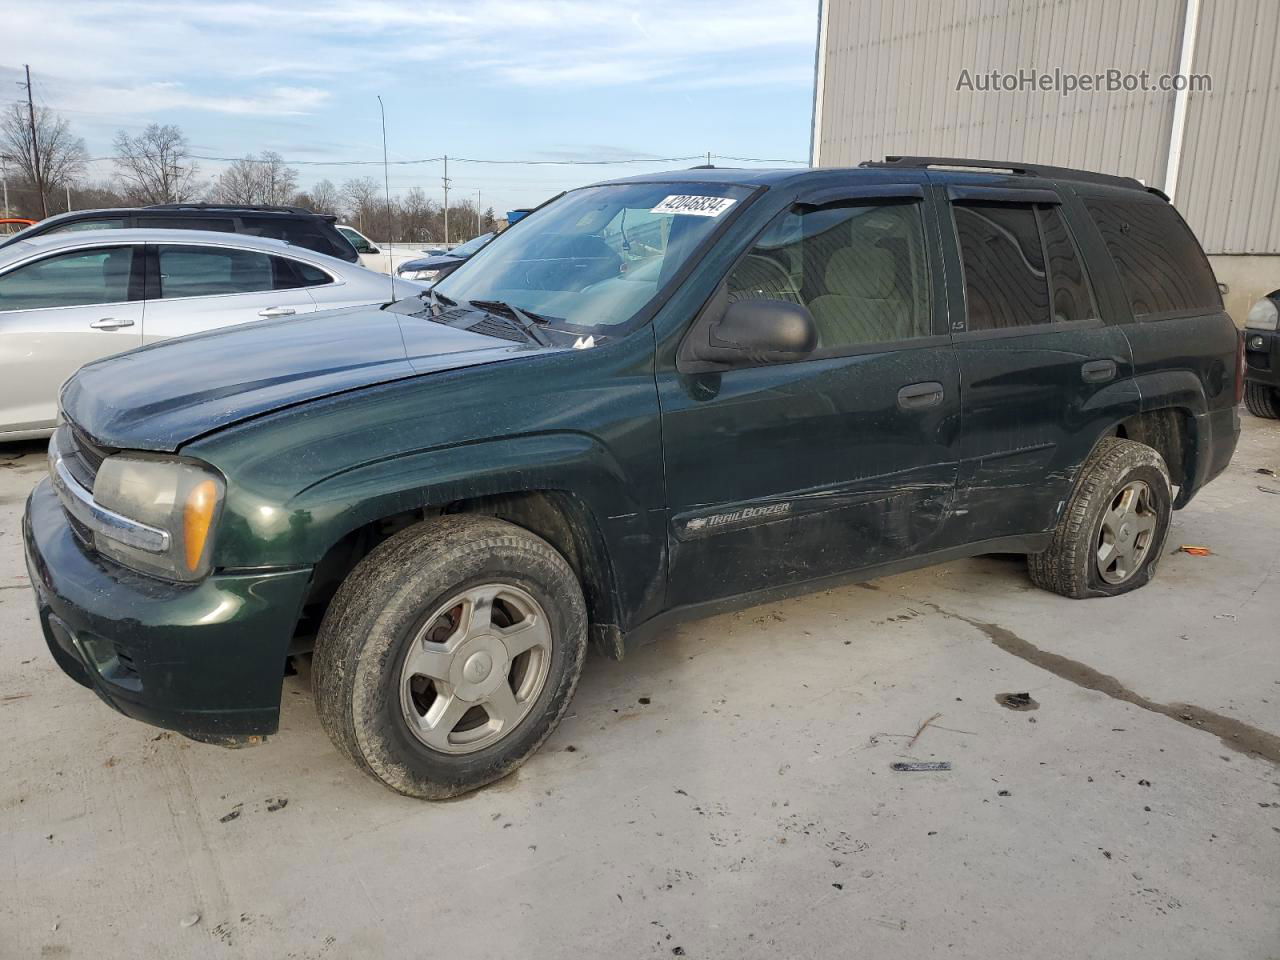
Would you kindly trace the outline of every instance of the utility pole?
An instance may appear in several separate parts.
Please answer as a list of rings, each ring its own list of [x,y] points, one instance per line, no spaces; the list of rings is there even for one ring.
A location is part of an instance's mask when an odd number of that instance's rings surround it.
[[[444,216],[444,244],[447,250],[449,239],[449,198],[448,200],[450,179],[448,175],[448,159],[446,154],[443,159],[444,164],[443,169]]]
[[[69,182],[64,184],[66,193],[66,202],[67,212],[71,212],[72,208],[71,201],[70,187]]]
[[[7,180],[7,163],[10,158],[8,155],[0,155],[0,180],[3,184],[3,198],[4,210],[3,217],[10,217],[10,210]]]
[[[707,166],[712,166],[712,153],[709,151],[707,151],[706,156],[706,162]]]
[[[481,226],[481,191],[477,189],[476,193],[477,197],[476,206],[476,218],[477,236],[483,232]]]
[[[40,162],[36,123],[35,118],[29,65],[24,65],[26,80],[25,84],[28,102],[33,174],[35,179],[42,212],[42,218],[48,218],[47,201],[45,195],[43,177]]]

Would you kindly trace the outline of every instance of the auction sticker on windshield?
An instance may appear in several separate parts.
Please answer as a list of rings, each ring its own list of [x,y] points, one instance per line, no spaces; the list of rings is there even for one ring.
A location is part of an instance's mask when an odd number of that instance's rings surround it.
[[[733,198],[690,195],[671,195],[666,197],[656,206],[649,211],[654,214],[678,214],[717,217],[727,210],[737,201]]]

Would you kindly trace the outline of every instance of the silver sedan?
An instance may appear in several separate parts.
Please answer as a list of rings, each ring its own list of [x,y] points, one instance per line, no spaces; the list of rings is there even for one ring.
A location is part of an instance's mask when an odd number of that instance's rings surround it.
[[[0,249],[0,442],[48,435],[55,426],[59,385],[87,362],[157,341],[225,326],[340,307],[390,302],[420,292],[425,285],[392,277],[274,239],[204,231],[146,229],[100,230],[47,235]]]

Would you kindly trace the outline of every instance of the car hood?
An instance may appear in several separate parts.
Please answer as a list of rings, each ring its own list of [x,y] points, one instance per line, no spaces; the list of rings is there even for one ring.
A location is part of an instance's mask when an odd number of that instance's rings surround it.
[[[494,362],[546,349],[446,326],[423,318],[370,307],[357,307],[274,321],[256,322],[166,341],[86,365],[62,387],[61,404],[65,416],[104,447],[170,452],[198,436],[264,413],[334,394],[447,369]]]

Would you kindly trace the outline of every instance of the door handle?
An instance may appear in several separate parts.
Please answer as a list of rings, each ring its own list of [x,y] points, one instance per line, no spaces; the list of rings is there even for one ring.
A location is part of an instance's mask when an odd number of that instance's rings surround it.
[[[1098,383],[1110,381],[1117,375],[1117,365],[1113,360],[1107,359],[1088,361],[1081,366],[1082,379],[1087,383]]]
[[[296,308],[279,306],[266,308],[258,312],[258,315],[263,318],[270,318],[291,316],[296,314]]]
[[[119,328],[133,326],[135,321],[127,318],[122,319],[111,317],[105,317],[89,323],[89,326],[94,329],[105,330],[114,330]]]
[[[905,385],[898,391],[897,398],[898,406],[903,409],[924,409],[940,405],[944,397],[944,389],[942,383],[931,381]]]

